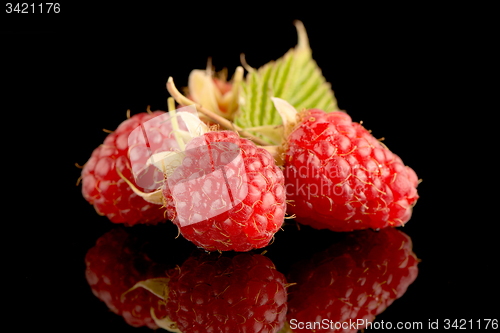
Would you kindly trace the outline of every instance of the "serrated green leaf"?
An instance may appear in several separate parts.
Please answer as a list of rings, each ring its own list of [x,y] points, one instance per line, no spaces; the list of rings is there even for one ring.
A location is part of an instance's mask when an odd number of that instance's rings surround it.
[[[277,97],[287,101],[298,110],[316,108],[329,112],[338,110],[336,99],[330,85],[323,76],[321,70],[313,59],[307,36],[301,22],[297,22],[298,39],[298,45],[276,61],[271,61],[258,69],[249,71],[245,81],[241,83],[239,109],[235,119],[236,124],[277,145],[279,142],[270,141],[268,135],[263,136],[251,129],[273,125],[281,125],[282,121],[272,102],[270,97]]]

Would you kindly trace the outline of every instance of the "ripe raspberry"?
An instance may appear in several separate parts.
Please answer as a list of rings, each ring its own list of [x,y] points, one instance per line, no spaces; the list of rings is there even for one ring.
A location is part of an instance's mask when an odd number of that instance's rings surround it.
[[[291,132],[285,145],[285,172],[287,199],[294,201],[289,210],[296,215],[297,221],[319,229],[327,228],[334,231],[349,231],[369,228],[376,229],[392,226],[401,226],[409,220],[418,197],[417,190],[418,179],[414,171],[409,167],[404,165],[401,159],[384,146],[359,124],[352,122],[350,116],[340,111],[328,113],[315,109],[310,109],[299,113],[300,121]]]
[[[167,303],[167,314],[170,320],[176,323],[178,329],[182,332],[228,332],[235,333],[244,332],[277,333],[284,325],[286,320],[287,306],[286,280],[283,274],[277,271],[271,260],[266,257],[256,254],[247,253],[235,255],[232,259],[225,256],[220,257],[208,254],[189,258],[181,267],[170,271],[169,293]]]
[[[85,275],[94,295],[104,302],[111,311],[123,317],[128,324],[135,327],[146,326],[153,329],[158,328],[151,316],[150,311],[152,306],[155,310],[155,315],[165,316],[165,304],[162,300],[144,289],[139,288],[126,292],[139,281],[164,276],[166,267],[155,263],[141,250],[142,242],[122,229],[113,229],[98,239],[95,246],[88,251],[85,258],[86,268]]]
[[[411,239],[404,233],[394,228],[386,228],[378,232],[370,230],[357,231],[346,235],[346,239],[333,245],[324,252],[314,255],[311,260],[295,264],[288,277],[288,281],[298,284],[289,288],[289,307],[288,318],[292,332],[356,332],[364,326],[349,330],[349,325],[344,324],[344,330],[324,329],[311,330],[306,327],[299,327],[297,323],[314,322],[326,319],[335,323],[356,322],[359,318],[373,323],[374,318],[405,293],[408,287],[418,276],[417,258],[412,249]]]
[[[84,198],[93,205],[98,214],[107,216],[114,223],[121,223],[131,226],[137,224],[156,224],[164,219],[164,210],[160,206],[149,203],[133,192],[129,185],[120,177],[116,170],[116,166],[128,180],[138,188],[144,188],[136,184],[132,171],[130,158],[137,160],[148,158],[146,151],[148,147],[144,144],[144,139],[137,138],[133,149],[129,152],[129,135],[142,124],[158,116],[165,114],[162,110],[150,113],[139,113],[122,122],[115,131],[107,136],[103,144],[96,148],[82,170],[82,193]],[[175,139],[168,137],[169,131],[157,131],[147,134],[152,146],[154,141],[162,144],[156,149],[170,150],[171,147],[176,147]],[[152,188],[145,188],[144,192],[152,192]]]
[[[186,155],[181,164],[168,179],[170,185],[164,187],[163,192],[169,217],[179,228],[181,234],[187,239],[208,251],[224,251],[233,250],[242,252],[268,245],[273,236],[280,228],[284,219],[286,208],[283,173],[276,165],[270,153],[247,139],[239,138],[236,133],[228,131],[206,133],[190,141],[186,147]]]

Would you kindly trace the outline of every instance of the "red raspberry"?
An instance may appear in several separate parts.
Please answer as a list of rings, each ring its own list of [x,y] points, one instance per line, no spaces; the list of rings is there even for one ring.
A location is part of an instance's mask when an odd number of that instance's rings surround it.
[[[162,111],[156,111],[151,113],[141,113],[134,115],[120,124],[116,130],[105,138],[104,143],[95,149],[90,158],[84,166],[81,174],[82,178],[82,194],[89,203],[94,205],[95,210],[101,215],[105,215],[114,223],[122,223],[130,226],[141,223],[146,224],[156,224],[164,219],[164,210],[160,206],[149,203],[133,192],[129,185],[120,177],[116,170],[116,166],[127,179],[138,188],[144,188],[136,184],[132,172],[130,156],[137,159],[150,157],[144,152],[148,147],[138,139],[129,155],[129,136],[132,131],[149,120],[166,113]],[[157,131],[148,135],[150,141],[155,140],[161,143],[161,149],[166,150],[176,146],[175,140],[167,136],[170,132],[162,131]],[[152,188],[145,188],[144,192],[152,192]]]
[[[319,229],[327,228],[334,231],[349,231],[369,228],[376,229],[392,226],[401,226],[409,220],[418,197],[417,190],[418,179],[414,171],[409,167],[404,165],[401,159],[384,146],[359,124],[352,122],[349,115],[340,111],[328,113],[315,109],[299,112],[300,120],[288,137],[285,149],[285,171],[287,199],[293,201],[289,208],[297,221]]]
[[[247,139],[240,138],[236,133],[230,131],[208,132],[190,141],[186,147],[185,156],[182,163],[168,179],[169,185],[164,187],[163,194],[166,201],[168,216],[179,228],[181,234],[187,239],[208,251],[224,251],[233,250],[243,252],[266,246],[282,225],[286,209],[283,172],[276,165],[271,154]]]
[[[220,257],[208,254],[203,254],[199,257],[191,257],[178,269],[170,270],[169,293],[167,303],[167,314],[170,320],[176,323],[178,329],[182,332],[219,332],[244,333],[258,332],[277,333],[284,325],[286,320],[287,306],[286,280],[284,275],[277,270],[270,259],[261,255],[246,253],[236,255],[231,259],[225,256]]]
[[[114,229],[99,238],[95,246],[88,251],[85,258],[86,268],[85,275],[94,295],[104,302],[111,311],[123,317],[128,324],[135,327],[146,326],[153,329],[158,328],[151,316],[150,310],[153,306],[158,316],[165,316],[165,302],[143,288],[139,288],[126,292],[139,281],[164,276],[166,267],[155,263],[141,250],[142,243],[122,229]]]
[[[359,326],[353,329],[344,323],[344,330],[326,329],[300,329],[299,323],[314,322],[326,319],[334,323],[355,322],[359,319],[367,320],[372,323],[374,318],[405,293],[408,287],[416,278],[418,274],[417,264],[418,260],[412,249],[411,239],[404,233],[394,228],[386,228],[378,232],[370,230],[357,231],[346,235],[346,239],[333,245],[324,252],[314,255],[311,260],[295,264],[288,277],[288,281],[298,284],[289,288],[289,307],[288,318],[292,332],[355,332],[366,327]]]

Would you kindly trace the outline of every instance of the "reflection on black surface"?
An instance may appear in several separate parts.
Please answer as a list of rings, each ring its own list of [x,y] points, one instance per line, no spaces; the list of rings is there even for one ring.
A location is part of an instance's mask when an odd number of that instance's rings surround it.
[[[231,258],[227,256],[220,256],[216,253],[190,257],[181,267],[170,272],[169,292],[167,306],[167,316],[176,323],[181,332],[278,332],[284,325],[286,320],[287,304],[286,280],[284,275],[277,271],[272,261],[268,258],[259,254],[245,253],[236,255]]]
[[[123,317],[128,324],[134,327],[164,328],[177,332],[314,332],[331,332],[335,331],[354,332],[363,328],[395,300],[403,295],[418,273],[417,265],[418,259],[412,251],[411,238],[397,229],[384,229],[378,232],[369,230],[343,234],[330,233],[336,242],[327,249],[314,254],[309,253],[309,259],[297,261],[289,267],[283,265],[276,269],[279,259],[272,258],[272,251],[282,257],[283,246],[290,249],[298,246],[292,236],[289,243],[281,242],[278,249],[270,248],[268,254],[262,255],[254,252],[242,253],[208,253],[197,250],[190,242],[174,242],[152,228],[143,229],[133,228],[116,228],[101,236],[86,256],[86,277],[93,293],[113,312]],[[136,287],[145,281],[161,281],[153,287]],[[341,324],[357,322],[354,329],[350,326]],[[310,231],[297,231],[297,235],[306,234]],[[313,233],[326,233],[314,229]]]
[[[418,272],[417,265],[418,259],[412,251],[411,239],[401,231],[390,227],[377,232],[370,230],[360,231],[348,234],[342,241],[333,245],[323,252],[317,253],[310,259],[294,264],[287,279],[298,284],[289,288],[289,308],[288,319],[294,332],[310,332],[317,326],[316,332],[354,332],[366,328],[368,322],[373,322],[374,318],[405,293],[409,285],[416,279]]]
[[[146,242],[133,234],[121,228],[116,228],[106,233],[98,239],[95,246],[88,251],[85,258],[86,268],[85,275],[94,295],[104,302],[110,310],[123,317],[128,324],[135,327],[146,326],[153,329],[158,328],[150,314],[150,308],[154,307],[158,309],[162,308],[161,300],[144,289],[138,288],[122,296],[125,292],[131,288],[139,281],[151,278],[164,276],[167,266],[162,263],[157,263],[150,259],[144,250]]]
[[[175,252],[156,254],[163,262],[154,262],[148,255],[147,246],[152,244],[146,239],[141,239],[121,228],[116,228],[100,237],[95,246],[89,250],[86,256],[86,278],[94,294],[107,305],[110,310],[123,317],[128,324],[135,327],[146,326],[153,329],[161,327],[181,332],[278,332],[285,325],[287,310],[287,286],[285,276],[277,270],[271,259],[257,253],[208,253],[196,250],[184,261]],[[143,288],[133,288],[140,280],[143,285],[159,280],[163,285],[155,284],[153,292],[167,297],[161,298]]]

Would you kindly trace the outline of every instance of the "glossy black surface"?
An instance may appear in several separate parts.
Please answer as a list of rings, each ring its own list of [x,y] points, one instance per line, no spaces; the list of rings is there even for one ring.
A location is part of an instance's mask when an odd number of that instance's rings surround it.
[[[484,192],[474,185],[482,175],[474,166],[476,157],[462,144],[468,133],[456,124],[457,114],[446,102],[448,55],[445,40],[455,39],[453,33],[442,30],[437,18],[429,14],[411,15],[411,8],[397,17],[367,10],[363,15],[345,15],[340,10],[325,17],[284,14],[244,23],[240,26],[216,21],[220,14],[193,16],[166,11],[164,17],[115,16],[111,9],[79,18],[76,8],[62,20],[36,24],[24,18],[10,27],[17,34],[4,34],[4,68],[10,71],[4,96],[9,101],[3,110],[5,126],[14,128],[14,146],[6,145],[5,158],[17,158],[16,170],[20,175],[11,187],[24,190],[14,200],[22,204],[5,221],[8,257],[15,259],[10,280],[25,286],[17,297],[21,304],[30,304],[21,313],[56,332],[147,331],[129,327],[92,294],[84,276],[84,255],[102,234],[116,226],[97,214],[81,195],[81,187],[74,186],[80,173],[73,163],[83,164],[106,136],[102,128],[113,129],[125,119],[127,108],[133,113],[167,108],[168,93],[164,87],[168,77],[173,76],[179,87],[186,86],[190,69],[203,69],[210,55],[217,70],[228,67],[230,73],[240,63],[239,54],[245,52],[247,63],[256,67],[281,56],[297,42],[293,19],[298,18],[304,22],[315,59],[335,92],[340,108],[349,112],[354,121],[360,121],[378,137],[424,180],[418,187],[420,198],[408,223],[402,230],[412,238],[415,253],[421,260],[418,277],[402,298],[394,302],[378,319],[395,323],[421,321],[426,328],[429,321],[439,320],[441,329],[445,319],[498,319],[497,234],[495,207],[477,200]],[[267,254],[280,270],[286,271],[293,262],[317,250],[325,249],[338,234],[289,225],[277,235]],[[158,226],[166,242],[184,244],[173,225]],[[28,25],[31,32],[18,33]]]

